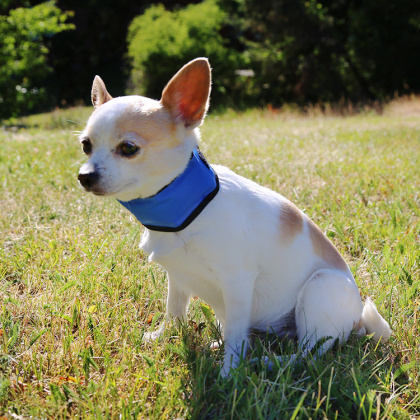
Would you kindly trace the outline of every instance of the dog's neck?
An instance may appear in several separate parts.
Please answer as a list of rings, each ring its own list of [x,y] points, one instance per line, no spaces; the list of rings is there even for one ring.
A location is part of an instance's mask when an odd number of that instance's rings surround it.
[[[198,149],[194,149],[189,162],[185,170],[167,186],[162,189],[155,195],[147,198],[141,198],[128,201],[118,201],[132,213],[147,229],[152,230],[166,232],[177,232],[186,228],[204,209],[216,195],[219,189],[219,181],[217,175],[207,162],[202,154]]]

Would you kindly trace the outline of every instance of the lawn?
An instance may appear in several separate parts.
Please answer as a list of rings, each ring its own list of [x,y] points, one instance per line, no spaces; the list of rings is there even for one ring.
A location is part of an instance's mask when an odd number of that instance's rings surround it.
[[[219,377],[221,353],[210,349],[210,344],[218,335],[211,310],[197,298],[191,301],[188,321],[181,328],[168,330],[162,341],[151,344],[143,340],[144,333],[160,324],[165,308],[166,282],[164,270],[149,262],[137,246],[143,229],[117,201],[93,197],[83,192],[77,182],[78,167],[85,160],[74,132],[81,129],[91,110],[80,108],[22,119],[20,127],[7,127],[0,131],[0,419],[54,418],[115,419],[119,418],[268,419],[327,418],[352,419],[413,418],[420,415],[420,347],[418,343],[420,311],[420,114],[416,100],[387,106],[382,114],[370,111],[344,117],[312,110],[305,115],[296,112],[252,111],[241,114],[210,115],[202,128],[202,149],[211,163],[222,163],[245,176],[282,193],[306,212],[327,234],[345,256],[364,297],[370,295],[394,331],[389,343],[377,345],[368,338],[351,337],[347,344],[337,345],[314,363],[276,365],[271,372],[259,364],[251,366],[249,358],[273,354],[290,354],[296,350],[294,342],[280,342],[273,337],[256,337],[252,355],[226,380]]]

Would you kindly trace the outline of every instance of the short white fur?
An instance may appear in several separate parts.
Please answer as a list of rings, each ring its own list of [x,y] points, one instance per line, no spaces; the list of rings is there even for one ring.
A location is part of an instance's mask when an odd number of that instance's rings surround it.
[[[168,288],[166,322],[172,318],[185,319],[191,295],[198,296],[212,307],[221,326],[225,345],[222,375],[227,376],[232,368],[236,367],[247,351],[249,330],[284,332],[284,327],[291,327],[296,333],[304,355],[314,347],[319,339],[327,337],[317,351],[318,356],[332,346],[336,339],[346,340],[353,328],[373,334],[373,339],[386,341],[392,335],[389,325],[381,316],[370,298],[363,305],[355,280],[346,264],[337,259],[336,250],[324,235],[313,235],[313,224],[283,196],[238,175],[223,166],[213,165],[220,181],[220,191],[199,216],[185,229],[176,233],[158,232],[145,229],[140,246],[149,256],[149,260],[156,262],[168,271]],[[210,68],[206,59],[200,58],[189,63],[178,72],[165,88],[161,101],[135,96],[112,99],[99,77],[95,78],[91,97],[96,108],[81,136],[82,141],[88,139],[93,146],[88,161],[80,170],[81,175],[96,170],[99,178],[94,185],[85,186],[86,190],[98,195],[111,196],[124,201],[155,194],[184,170],[192,151],[198,144],[200,135],[198,129],[207,111],[210,88]],[[128,159],[117,155],[115,150],[123,139],[129,139],[140,148],[138,154]],[[146,339],[155,339],[162,335],[165,327],[164,321],[159,329],[146,335]],[[292,209],[292,218],[286,214],[286,209]]]

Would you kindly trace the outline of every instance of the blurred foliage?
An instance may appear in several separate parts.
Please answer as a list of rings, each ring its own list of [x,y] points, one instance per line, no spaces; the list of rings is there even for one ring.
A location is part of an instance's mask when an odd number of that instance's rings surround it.
[[[420,5],[418,0],[405,0],[403,4],[393,0],[330,0],[321,3],[317,0],[206,0],[199,4],[171,12],[160,6],[154,6],[133,20],[128,33],[128,53],[132,65],[130,90],[157,97],[167,81],[186,61],[201,55],[209,57],[213,70],[213,105],[220,107],[264,106],[268,104],[279,106],[289,101],[302,105],[321,102],[385,100],[397,93],[418,92],[420,88],[418,73],[420,66]]]
[[[219,6],[234,18],[228,23],[233,27],[231,33],[243,44],[260,87],[259,100],[277,105],[291,101],[303,104],[310,102],[330,102],[345,99],[353,101],[383,100],[397,93],[420,92],[420,81],[418,74],[420,63],[420,5],[419,0],[324,0],[224,0],[219,0]]]
[[[158,99],[162,89],[173,74],[189,60],[198,56],[208,56],[213,70],[212,108],[274,106],[292,102],[301,105],[326,102],[386,100],[394,95],[420,92],[420,4],[419,0],[291,0],[119,0],[59,0],[59,8],[53,2],[45,3],[40,0],[2,0],[0,4],[0,118],[68,105],[89,103],[91,84],[95,74],[102,76],[112,96],[138,92]]]
[[[167,10],[161,5],[152,6],[142,15],[135,18],[128,29],[128,55],[132,64],[130,92],[139,93],[159,99],[163,88],[177,70],[190,60],[202,56],[208,57],[214,72],[218,77],[213,79],[212,88],[212,98],[220,106],[233,106],[233,97],[241,88],[234,71],[245,64],[243,56],[229,45],[229,41],[222,36],[222,26],[228,15],[218,6],[215,0],[208,0],[196,5],[192,5],[172,12]]]
[[[10,10],[7,15],[0,15],[0,118],[14,116],[42,109],[48,102],[49,98],[45,85],[45,81],[53,71],[47,61],[49,50],[49,40],[56,34],[74,27],[66,22],[71,13],[62,13],[53,1],[30,7],[21,7]],[[12,2],[7,2],[2,5],[3,10]]]

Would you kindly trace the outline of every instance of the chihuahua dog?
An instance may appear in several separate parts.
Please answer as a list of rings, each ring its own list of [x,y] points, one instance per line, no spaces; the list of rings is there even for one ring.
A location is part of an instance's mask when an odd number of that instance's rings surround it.
[[[281,195],[240,176],[222,166],[208,164],[198,147],[200,136],[199,129],[208,109],[211,80],[211,71],[207,58],[197,58],[184,66],[167,84],[159,101],[140,96],[111,97],[100,77],[96,76],[92,88],[92,101],[95,109],[80,137],[80,142],[88,160],[80,169],[78,179],[85,190],[99,196],[114,197],[146,227],[140,245],[149,256],[149,260],[159,263],[168,273],[168,286],[166,322],[173,318],[185,319],[190,297],[194,294],[212,306],[222,330],[225,352],[221,374],[226,377],[247,352],[249,331],[273,332],[279,335],[291,334],[297,337],[303,356],[314,350],[316,357],[330,348],[336,340],[345,341],[353,329],[373,335],[373,339],[386,341],[392,333],[388,324],[368,297],[363,306],[357,285],[345,261],[327,237],[303,212]],[[164,332],[165,320],[159,329],[145,335],[148,340],[157,339]]]

